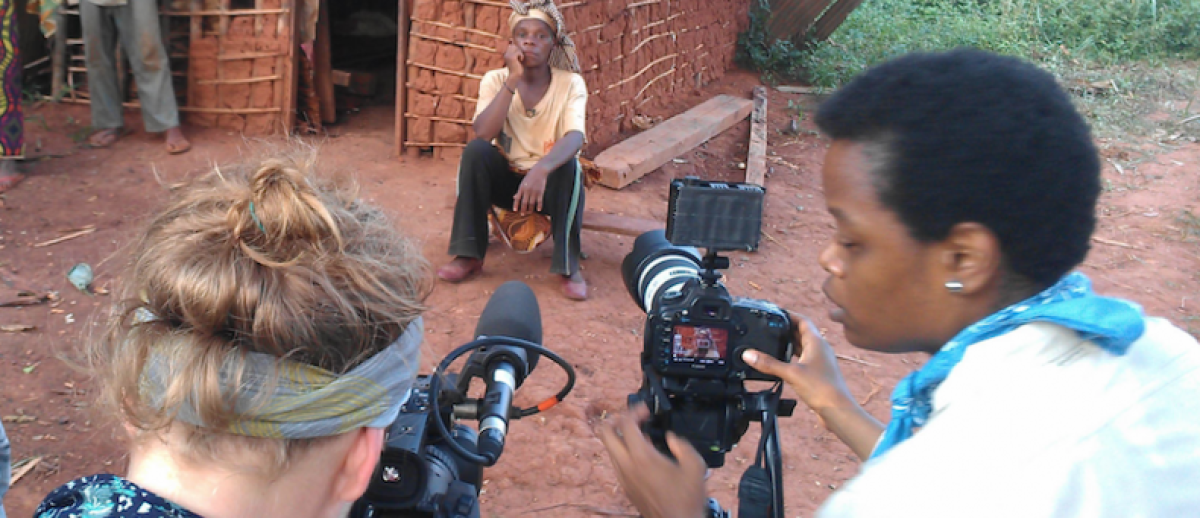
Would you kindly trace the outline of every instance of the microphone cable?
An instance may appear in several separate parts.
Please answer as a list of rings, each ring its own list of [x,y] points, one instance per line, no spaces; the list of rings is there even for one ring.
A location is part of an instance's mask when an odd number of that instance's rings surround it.
[[[492,461],[476,452],[471,452],[453,439],[441,417],[439,407],[441,381],[450,364],[466,353],[485,347],[503,345],[523,348],[532,355],[539,355],[547,357],[559,366],[568,377],[564,386],[558,393],[536,405],[515,411],[510,418],[518,419],[530,416],[548,410],[563,400],[573,388],[576,380],[576,373],[570,363],[549,349],[535,343],[518,338],[501,336],[487,336],[467,343],[455,349],[440,362],[430,377],[430,411],[439,434],[446,439],[445,444],[469,462],[488,467],[494,465],[498,458]]]

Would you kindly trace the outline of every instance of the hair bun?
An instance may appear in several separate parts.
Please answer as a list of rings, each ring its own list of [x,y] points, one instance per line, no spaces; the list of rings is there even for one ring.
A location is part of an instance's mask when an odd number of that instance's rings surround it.
[[[283,188],[290,192],[297,192],[303,190],[302,184],[307,183],[297,164],[277,158],[271,158],[262,162],[251,175],[251,195],[257,198],[265,195],[276,189]]]
[[[318,195],[318,190],[311,182],[311,162],[270,158],[261,163],[250,176],[249,197],[243,207],[244,213],[235,215],[240,242],[250,256],[264,264],[273,265],[290,262],[303,253],[310,251],[321,254],[342,249],[344,245],[338,223],[327,207],[325,197]]]

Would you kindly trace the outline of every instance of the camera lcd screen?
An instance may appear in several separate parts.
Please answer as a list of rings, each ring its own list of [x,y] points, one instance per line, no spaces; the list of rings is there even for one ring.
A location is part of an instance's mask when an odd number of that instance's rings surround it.
[[[673,327],[672,356],[672,361],[676,363],[688,363],[724,365],[728,343],[729,332],[726,328],[705,326],[679,325]]]
[[[667,239],[674,245],[699,247],[711,250],[741,250],[752,251],[758,249],[761,235],[762,215],[765,190],[760,186],[752,184],[706,181],[693,178],[672,180],[668,204],[666,232]]]

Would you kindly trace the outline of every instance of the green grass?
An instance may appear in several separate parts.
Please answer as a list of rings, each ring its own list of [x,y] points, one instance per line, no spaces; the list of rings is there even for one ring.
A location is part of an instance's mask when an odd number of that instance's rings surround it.
[[[1081,110],[1094,121],[1098,130],[1115,129],[1145,133],[1151,128],[1132,119],[1160,110],[1162,101],[1192,99],[1200,88],[1200,0],[866,0],[827,41],[821,42],[768,42],[762,22],[768,14],[761,5],[751,10],[751,28],[739,39],[739,59],[745,65],[763,72],[765,81],[797,80],[824,87],[837,87],[870,66],[905,53],[971,47],[1030,59],[1058,76],[1079,98]],[[1188,107],[1192,113],[1200,111],[1199,101]],[[1109,88],[1087,88],[1100,82],[1108,83]]]
[[[815,85],[832,86],[842,83],[868,66],[906,52],[941,50],[965,46],[1025,57],[1038,61],[1078,61],[1082,64],[1105,66],[1141,61],[1154,63],[1177,59],[1200,59],[1200,3],[1195,0],[866,0],[827,41],[814,44],[802,53],[800,65]]]

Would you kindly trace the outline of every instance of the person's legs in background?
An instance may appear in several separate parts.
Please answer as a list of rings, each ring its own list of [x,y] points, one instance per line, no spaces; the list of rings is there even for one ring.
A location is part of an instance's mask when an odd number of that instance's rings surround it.
[[[97,131],[88,139],[88,143],[94,147],[108,147],[121,137],[123,129],[122,97],[116,75],[115,37],[116,27],[113,21],[113,11],[129,7],[102,7],[86,0],[79,3],[80,15],[83,32],[91,115],[91,127]]]
[[[119,38],[133,71],[146,130],[152,133],[165,133],[167,151],[171,153],[181,153],[190,149],[191,145],[181,131],[169,64],[169,58],[162,44],[157,3],[153,0],[130,0],[125,6],[103,7],[86,1],[80,2],[80,11],[84,34],[93,127],[98,131],[89,138],[89,144],[95,147],[108,147],[123,135],[123,94],[119,89],[116,73],[115,47]]]
[[[122,45],[129,57],[129,61],[137,86],[137,90],[146,131],[153,133],[165,133],[167,151],[173,154],[186,152],[191,146],[181,131],[178,108],[172,81],[169,58],[162,43],[158,5],[155,0],[129,0],[125,6],[114,11],[113,21],[119,34]]]

